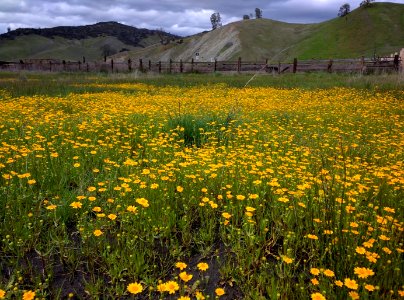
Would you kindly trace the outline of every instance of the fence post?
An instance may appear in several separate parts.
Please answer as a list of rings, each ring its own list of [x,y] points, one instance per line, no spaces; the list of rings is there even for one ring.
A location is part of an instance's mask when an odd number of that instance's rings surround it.
[[[66,61],[64,60],[62,61],[63,65],[63,71],[66,71]]]
[[[170,59],[169,64],[169,72],[171,75],[172,69],[172,59]]]
[[[114,70],[114,62],[112,58],[111,60],[111,72],[115,71]]]
[[[78,61],[79,72],[80,70],[81,72],[81,61]]]
[[[281,74],[281,63],[279,60],[278,65],[278,74]]]
[[[104,62],[108,61],[107,60],[107,56],[105,54],[104,56]]]
[[[399,56],[397,53],[394,58],[394,67],[396,71],[399,71]]]
[[[128,62],[128,71],[131,72],[132,70],[132,62],[130,58],[129,57],[127,64]]]
[[[361,74],[363,74],[365,70],[365,60],[364,56],[362,56],[361,61]]]
[[[183,73],[183,62],[181,58],[180,63],[180,73]]]
[[[49,61],[49,71],[52,72],[52,61]]]
[[[192,58],[191,61],[191,73],[193,73],[194,69],[194,58]]]
[[[162,68],[161,61],[159,61],[158,64],[158,70],[160,74],[162,70]]]
[[[241,70],[241,57],[238,58],[237,68],[237,72],[240,72]]]
[[[86,63],[86,60],[84,55],[83,58],[83,63]]]
[[[150,72],[152,68],[151,61],[150,59],[148,62],[148,68]]]
[[[86,63],[86,71],[89,72],[89,65],[90,64]]]
[[[142,59],[139,59],[139,71],[141,72],[145,71],[143,69],[143,63]]]
[[[217,70],[217,60],[215,57],[214,66],[214,72],[218,71]]]
[[[294,58],[293,65],[293,73],[296,73],[297,71],[297,58]]]
[[[330,73],[332,73],[333,60],[331,58],[330,60],[327,67],[327,71]]]

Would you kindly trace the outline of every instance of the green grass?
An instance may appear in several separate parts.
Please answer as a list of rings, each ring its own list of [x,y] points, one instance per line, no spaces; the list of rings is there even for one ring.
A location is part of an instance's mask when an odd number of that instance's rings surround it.
[[[137,48],[125,44],[114,37],[104,37],[90,38],[79,40],[70,40],[59,37],[51,39],[35,35],[18,37],[14,40],[2,40],[0,48],[0,60],[7,61],[18,61],[21,59],[57,59],[69,61],[81,61],[85,56],[87,61],[99,61],[103,59],[103,47],[106,43],[114,50],[119,51],[124,48],[129,49],[135,49]]]
[[[133,73],[129,74],[115,74],[97,73],[93,74],[79,73],[42,73],[28,72],[14,73],[6,72],[0,74],[0,89],[5,89],[13,96],[34,95],[38,94],[55,96],[59,95],[64,96],[70,93],[80,93],[102,91],[106,88],[86,86],[85,83],[127,83],[140,82],[160,86],[171,86],[188,87],[204,85],[212,85],[224,83],[231,87],[243,88],[252,77],[252,74],[231,75],[221,74],[174,74],[170,75],[146,74]],[[365,76],[357,74],[343,74],[311,73],[301,74],[270,75],[268,74],[255,76],[250,82],[248,86],[253,87],[271,87],[291,89],[294,88],[311,89],[310,90],[322,88],[345,87],[369,90],[374,92],[390,90],[400,92],[404,87],[404,76],[400,74],[370,75]]]

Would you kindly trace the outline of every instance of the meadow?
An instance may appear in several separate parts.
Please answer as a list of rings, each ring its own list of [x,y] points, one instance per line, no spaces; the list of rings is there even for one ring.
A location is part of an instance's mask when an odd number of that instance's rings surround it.
[[[404,297],[403,222],[404,182],[404,99],[403,78],[399,76],[356,77],[333,74],[311,74],[280,77],[259,76],[246,87],[248,76],[191,75],[187,76],[139,77],[51,74],[21,74],[3,73],[0,79],[0,299],[319,299],[399,299]]]

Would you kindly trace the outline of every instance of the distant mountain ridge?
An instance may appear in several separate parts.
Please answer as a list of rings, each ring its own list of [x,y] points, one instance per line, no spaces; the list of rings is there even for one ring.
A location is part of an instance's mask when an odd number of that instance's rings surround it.
[[[52,38],[59,37],[69,39],[75,39],[80,40],[88,38],[94,38],[102,36],[110,36],[115,37],[120,41],[128,45],[141,47],[141,41],[146,38],[152,35],[161,34],[166,38],[171,38],[175,39],[180,37],[172,34],[155,30],[151,30],[142,28],[138,28],[118,23],[118,22],[111,21],[109,22],[100,22],[92,25],[76,26],[60,26],[52,28],[37,29],[31,28],[20,28],[0,35],[0,39],[14,39],[17,37],[32,35],[36,35],[48,38]]]

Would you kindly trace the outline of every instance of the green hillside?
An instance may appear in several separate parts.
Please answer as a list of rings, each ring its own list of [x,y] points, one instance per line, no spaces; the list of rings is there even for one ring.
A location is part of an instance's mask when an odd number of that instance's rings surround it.
[[[78,40],[71,40],[59,37],[51,39],[36,35],[20,36],[13,40],[9,40],[3,41],[0,47],[0,60],[9,61],[23,59],[44,58],[61,59],[74,61],[77,60],[81,60],[83,56],[90,60],[98,60],[102,59],[105,46],[108,45],[109,49],[114,49],[118,51],[125,48],[128,49],[135,49],[135,47],[126,45],[114,37],[101,37]]]
[[[388,55],[395,52],[404,47],[404,4],[382,3],[374,3],[370,8],[360,8],[355,10],[346,17],[338,18],[319,24],[312,34],[296,46],[291,53],[303,58],[321,57],[322,58],[332,57],[336,58],[357,57],[363,55],[369,57],[375,55]]]
[[[375,3],[368,7],[361,7],[354,10],[346,17],[338,17],[325,22],[314,24],[294,24],[265,19],[244,20],[232,23],[212,31],[185,38],[181,45],[171,45],[148,48],[115,55],[114,58],[123,60],[129,58],[136,59],[141,58],[150,59],[154,61],[182,60],[188,61],[195,57],[195,52],[200,54],[199,60],[211,61],[212,59],[225,60],[236,60],[239,56],[245,61],[261,61],[267,59],[273,62],[280,61],[290,61],[295,57],[302,59],[356,58],[363,56],[367,57],[389,55],[398,51],[404,47],[404,5],[391,3]]]
[[[169,40],[178,38],[178,37],[161,31],[144,29],[140,29],[115,22],[102,22],[97,24],[82,26],[64,26],[42,29],[22,28],[0,35],[0,61],[17,61],[21,59],[50,59],[81,60],[83,56],[88,60],[101,60],[105,55],[109,56],[119,52],[140,49],[147,47],[154,44],[160,44],[161,39]]]
[[[375,3],[370,7],[366,8],[362,7],[354,10],[346,17],[338,17],[329,21],[316,24],[292,24],[263,19],[259,20],[249,20],[238,22],[237,27],[240,32],[241,51],[234,54],[233,58],[240,56],[248,60],[270,58],[276,56],[275,58],[289,59],[296,57],[301,59],[322,58],[351,58],[363,56],[388,55],[395,52],[404,47],[404,5],[391,3]]]

